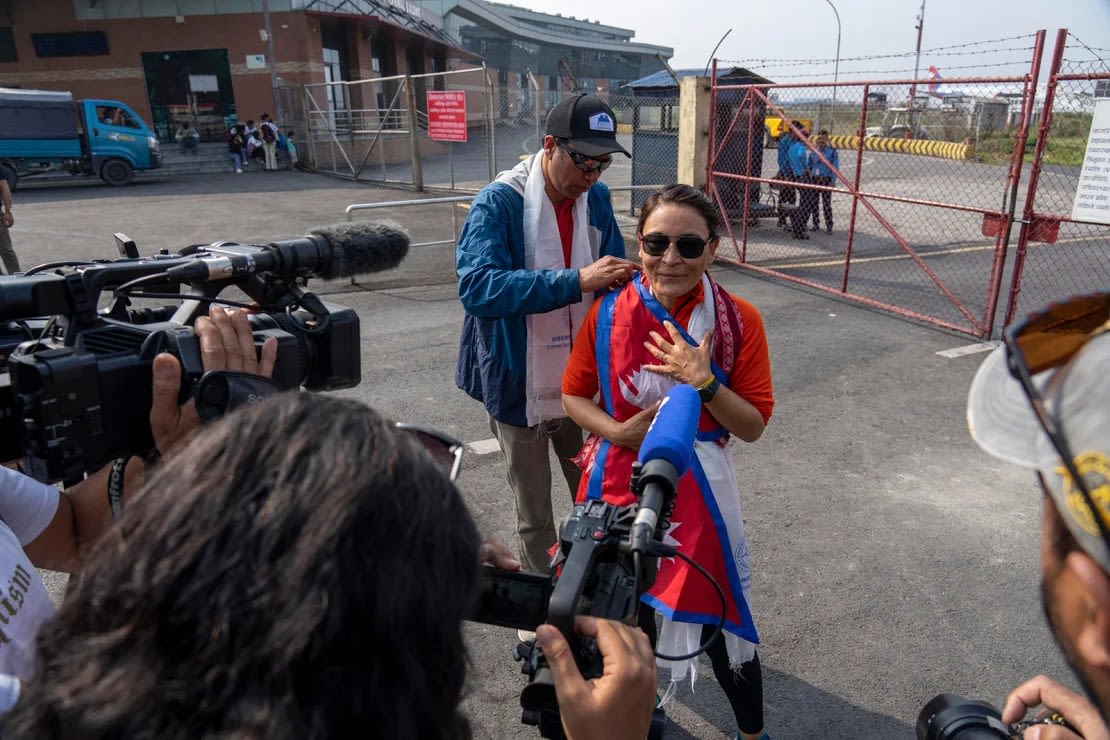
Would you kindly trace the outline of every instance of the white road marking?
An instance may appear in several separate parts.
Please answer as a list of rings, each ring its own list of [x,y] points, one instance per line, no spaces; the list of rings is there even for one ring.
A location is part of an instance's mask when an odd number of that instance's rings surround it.
[[[998,341],[978,343],[936,352],[937,355],[950,359],[967,355],[990,351],[996,348],[1001,343]]]
[[[468,451],[477,455],[485,455],[500,451],[499,442],[494,438],[488,439],[480,440],[466,444],[465,446]]]

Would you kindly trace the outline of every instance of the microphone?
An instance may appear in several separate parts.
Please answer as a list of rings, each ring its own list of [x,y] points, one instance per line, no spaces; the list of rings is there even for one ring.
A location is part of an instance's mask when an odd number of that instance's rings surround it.
[[[202,248],[200,258],[166,270],[167,277],[184,282],[190,282],[229,279],[262,272],[291,277],[310,273],[326,280],[382,271],[397,267],[407,254],[410,242],[408,233],[399,224],[389,221],[374,222],[343,222],[314,229],[304,237],[276,242],[266,245],[215,244]]]
[[[676,494],[678,480],[684,475],[690,464],[702,405],[697,391],[691,385],[681,384],[674,387],[664,399],[647,432],[639,453],[638,462],[641,466],[639,481],[642,492],[639,506],[630,534],[633,551],[645,551],[654,536],[661,512],[669,508]]]

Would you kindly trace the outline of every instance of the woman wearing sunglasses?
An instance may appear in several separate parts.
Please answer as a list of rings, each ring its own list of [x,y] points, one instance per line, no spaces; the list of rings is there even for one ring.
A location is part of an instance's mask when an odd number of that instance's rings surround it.
[[[724,640],[715,640],[708,651],[717,678],[729,698],[739,728],[738,737],[750,740],[764,737],[761,672],[755,648],[758,639],[749,607],[750,570],[737,485],[727,448],[732,435],[750,443],[760,438],[774,405],[768,349],[761,317],[751,304],[724,291],[706,272],[715,257],[722,220],[714,204],[698,189],[675,184],[650,196],[643,206],[638,225],[639,255],[644,268],[629,284],[596,302],[576,336],[562,386],[564,409],[590,434],[577,460],[584,471],[577,500],[601,498],[622,505],[636,501],[629,487],[632,463],[662,398],[677,383],[696,387],[704,404],[691,469],[681,480],[666,540],[709,570],[725,592],[727,604]],[[653,588],[642,599],[641,624],[663,655],[682,655],[695,651],[713,631],[702,626],[719,620],[720,604],[710,584],[681,560],[663,559]],[[672,662],[674,683],[698,665],[692,659]],[[656,641],[655,610],[664,616]]]

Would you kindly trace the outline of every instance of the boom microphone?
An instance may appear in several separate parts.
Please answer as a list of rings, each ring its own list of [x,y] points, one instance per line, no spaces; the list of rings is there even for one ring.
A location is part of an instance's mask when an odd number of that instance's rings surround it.
[[[218,243],[200,249],[200,258],[166,270],[169,278],[185,282],[231,279],[243,275],[263,272],[292,277],[311,274],[327,280],[387,270],[397,267],[407,254],[410,241],[408,233],[398,223],[387,221],[374,222],[344,222],[314,229],[304,237],[276,242],[263,246]]]
[[[642,491],[639,507],[631,532],[632,549],[643,551],[653,538],[660,514],[673,502],[679,480],[689,467],[702,406],[697,392],[691,385],[681,384],[674,387],[664,399],[647,432],[638,457],[641,468],[639,480]]]

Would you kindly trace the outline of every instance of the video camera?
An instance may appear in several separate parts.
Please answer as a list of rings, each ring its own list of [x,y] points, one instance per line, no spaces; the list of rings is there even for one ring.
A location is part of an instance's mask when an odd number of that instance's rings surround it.
[[[639,498],[639,503],[620,507],[597,499],[577,504],[562,529],[551,575],[484,568],[485,584],[473,621],[532,631],[545,622],[557,627],[569,642],[582,675],[587,679],[602,676],[602,658],[593,639],[577,637],[573,622],[579,614],[636,624],[640,597],[654,585],[659,556],[686,558],[662,542],[674,504],[678,482],[690,464],[701,405],[697,392],[688,385],[678,385],[666,396],[646,435],[633,470],[631,489]],[[542,738],[564,739],[552,674],[542,651],[533,643],[521,643],[515,653],[529,682],[521,692],[522,723],[538,726]],[[656,708],[648,738],[661,738],[667,720],[662,709]],[[726,604],[722,589],[710,578],[721,600],[722,613],[715,640],[724,622]],[[665,659],[684,659],[692,656],[658,656]]]
[[[280,388],[339,389],[358,385],[361,375],[358,316],[352,309],[323,300],[305,289],[310,276],[333,279],[393,268],[406,256],[409,236],[396,224],[361,222],[322,227],[301,238],[261,245],[216,242],[142,258],[131,239],[115,235],[122,258],[110,261],[55,263],[39,266],[22,276],[0,277],[0,374],[0,428],[0,461],[23,457],[26,472],[42,481],[73,480],[94,467],[120,456],[145,453],[153,444],[149,423],[151,396],[151,365],[156,354],[167,350],[177,356],[183,368],[182,402],[192,395],[203,373],[199,343],[191,325],[213,303],[252,306],[257,312],[250,316],[257,348],[271,335],[279,341],[272,381]],[[231,406],[236,389],[229,383],[211,384],[205,401],[212,406]],[[218,297],[228,287],[235,287],[253,302],[246,305]],[[174,304],[143,308],[132,307],[132,299],[170,299]],[[101,297],[110,299],[100,308]]]

